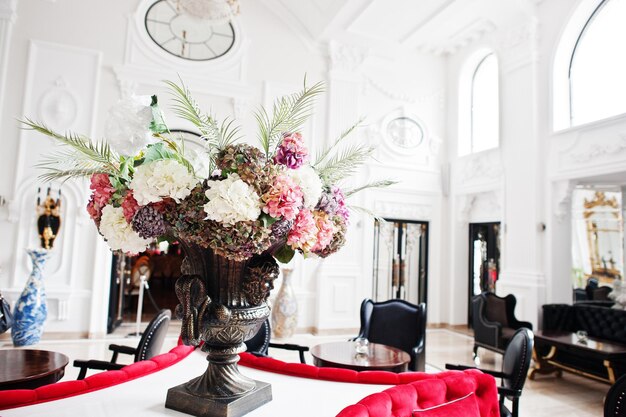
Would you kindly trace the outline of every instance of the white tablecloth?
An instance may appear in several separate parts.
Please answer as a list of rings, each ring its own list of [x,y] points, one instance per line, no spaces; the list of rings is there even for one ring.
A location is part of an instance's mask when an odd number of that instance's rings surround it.
[[[205,354],[199,351],[195,351],[179,363],[153,374],[105,389],[69,398],[30,406],[0,411],[0,416],[5,417],[27,416],[32,417],[98,417],[113,416],[117,417],[172,416],[182,417],[187,415],[164,407],[167,390],[202,374],[206,368]],[[325,381],[293,377],[261,371],[241,366],[242,373],[251,378],[270,383],[272,387],[273,400],[248,414],[251,417],[279,417],[293,415],[323,417],[332,417],[345,407],[372,393],[381,391],[390,386],[382,385],[355,384]]]

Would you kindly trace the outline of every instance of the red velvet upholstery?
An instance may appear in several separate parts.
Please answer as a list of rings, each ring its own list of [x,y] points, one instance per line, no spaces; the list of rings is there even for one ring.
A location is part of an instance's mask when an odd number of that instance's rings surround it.
[[[417,372],[394,373],[381,371],[368,371],[358,372],[345,369],[331,368],[319,368],[311,365],[287,363],[269,357],[259,357],[246,353],[241,353],[239,364],[256,369],[300,377],[355,383],[397,385],[380,393],[373,394],[353,405],[347,407],[336,417],[409,417],[414,409],[433,407],[465,396],[470,393],[475,393],[474,400],[482,417],[499,417],[499,408],[496,382],[493,377],[476,370],[456,371],[448,371],[432,374]]]
[[[480,417],[480,413],[476,401],[474,393],[471,392],[463,397],[425,409],[415,409],[412,413],[412,417]]]
[[[119,370],[102,372],[81,380],[61,382],[40,387],[33,390],[9,390],[0,392],[0,409],[5,409],[31,405],[43,402],[65,398],[113,386],[157,371],[168,367],[188,356],[195,349],[190,346],[178,345],[169,352],[154,357],[149,360],[136,362]]]

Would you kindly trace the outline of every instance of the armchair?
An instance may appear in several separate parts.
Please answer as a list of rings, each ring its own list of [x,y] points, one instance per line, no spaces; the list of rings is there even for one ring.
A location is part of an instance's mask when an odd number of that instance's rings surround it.
[[[269,348],[275,348],[294,351],[298,351],[301,364],[306,364],[304,352],[309,351],[309,347],[293,344],[279,344],[270,342],[271,334],[271,328],[269,318],[263,324],[255,336],[245,342],[246,346],[248,352],[256,356],[267,357]]]
[[[498,392],[500,396],[500,415],[503,417],[518,417],[519,413],[519,401],[529,368],[533,349],[534,337],[533,332],[526,328],[521,328],[514,333],[504,353],[502,363],[502,367],[500,372],[482,369],[478,370],[503,380],[501,384],[498,388]],[[446,369],[457,370],[478,369],[470,366],[445,364]],[[511,400],[511,410],[506,406],[505,400]]]
[[[474,341],[473,354],[476,359],[479,346],[503,354],[509,342],[517,330],[521,328],[533,329],[532,324],[528,322],[516,320],[514,313],[516,301],[515,295],[510,294],[503,298],[492,293],[484,292],[472,298],[472,324],[474,331]]]
[[[361,325],[358,337],[367,338],[370,342],[385,344],[402,350],[410,354],[411,360],[408,367],[410,371],[425,371],[426,308],[426,303],[415,305],[403,300],[395,299],[382,302],[375,302],[370,299],[366,299],[362,302],[360,313]]]
[[[110,361],[92,360],[75,360],[73,365],[80,368],[79,374],[77,379],[81,380],[85,378],[88,369],[103,370],[118,370],[127,365],[117,363],[118,355],[123,354],[134,355],[134,362],[149,359],[159,354],[165,338],[171,317],[171,311],[168,309],[163,309],[151,320],[143,334],[136,348],[111,344],[108,349],[114,352]]]

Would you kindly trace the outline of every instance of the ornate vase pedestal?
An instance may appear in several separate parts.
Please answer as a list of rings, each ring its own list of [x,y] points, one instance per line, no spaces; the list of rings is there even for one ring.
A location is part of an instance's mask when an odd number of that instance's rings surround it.
[[[47,308],[45,290],[42,272],[45,263],[49,257],[49,252],[45,249],[38,249],[34,250],[27,250],[32,262],[33,269],[27,281],[24,289],[17,301],[14,310],[14,321],[11,331],[14,346],[26,346],[36,344],[39,342],[43,332],[43,326],[47,316]]]
[[[253,380],[241,374],[237,366],[240,353],[246,350],[244,341],[253,337],[269,316],[270,311],[266,301],[273,286],[271,282],[278,277],[279,269],[273,257],[269,255],[262,255],[240,262],[229,260],[214,253],[210,250],[181,242],[186,255],[181,268],[183,275],[176,283],[176,293],[180,302],[175,313],[182,319],[181,338],[186,345],[198,345],[203,341],[202,350],[207,353],[208,366],[204,374],[185,383],[169,389],[165,407],[200,417],[239,417],[272,400],[271,384]]]
[[[279,338],[285,338],[293,335],[297,327],[298,309],[297,300],[291,282],[291,276],[292,270],[284,268],[283,270],[283,281],[273,306],[271,318],[271,325],[274,335]]]

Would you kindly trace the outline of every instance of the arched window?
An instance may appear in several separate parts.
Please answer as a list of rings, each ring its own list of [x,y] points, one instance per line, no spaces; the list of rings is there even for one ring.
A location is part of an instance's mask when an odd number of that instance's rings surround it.
[[[554,75],[554,128],[559,129],[591,122],[626,113],[626,50],[624,46],[626,35],[626,0],[588,0],[582,2],[573,15],[564,32],[555,56]]]
[[[499,147],[499,102],[498,61],[493,51],[482,51],[469,58],[461,75],[461,84],[459,93],[460,99],[459,144],[459,156]]]

